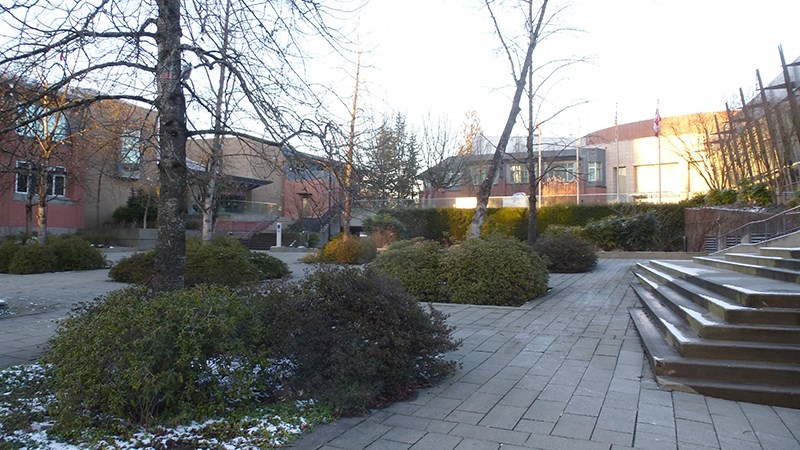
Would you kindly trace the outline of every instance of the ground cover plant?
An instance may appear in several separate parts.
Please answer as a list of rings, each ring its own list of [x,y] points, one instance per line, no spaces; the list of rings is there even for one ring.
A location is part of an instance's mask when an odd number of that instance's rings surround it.
[[[158,294],[139,286],[114,292],[81,306],[59,328],[40,364],[0,372],[0,448],[238,448],[271,448],[284,445],[289,437],[340,414],[355,413],[409,396],[418,387],[431,384],[452,373],[456,364],[444,358],[444,353],[457,347],[441,313],[419,304],[397,283],[389,281],[370,269],[327,267],[298,283],[285,280],[250,285],[237,289],[222,286],[200,285],[179,291]]]

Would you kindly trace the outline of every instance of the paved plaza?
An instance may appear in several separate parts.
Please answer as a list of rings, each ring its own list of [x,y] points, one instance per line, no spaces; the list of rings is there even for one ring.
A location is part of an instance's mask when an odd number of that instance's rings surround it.
[[[464,340],[461,349],[448,355],[462,363],[456,374],[434,387],[423,389],[413,398],[360,417],[345,418],[320,427],[294,444],[296,449],[434,449],[624,449],[800,449],[800,410],[722,400],[695,394],[659,390],[643,354],[641,342],[627,313],[637,300],[629,285],[635,280],[630,270],[636,259],[601,259],[596,270],[588,274],[553,274],[550,279],[551,291],[544,297],[518,308],[439,304],[434,306],[450,315],[448,322],[456,327],[455,336]],[[60,318],[76,303],[122,286],[107,280],[107,270],[19,276],[0,274],[0,297],[25,313],[0,319],[0,368],[36,359]],[[304,267],[296,262],[298,254],[273,254],[289,262],[296,278],[303,275]]]

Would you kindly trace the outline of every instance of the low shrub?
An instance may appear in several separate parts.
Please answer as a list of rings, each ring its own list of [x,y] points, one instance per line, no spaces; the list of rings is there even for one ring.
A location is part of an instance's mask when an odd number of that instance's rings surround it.
[[[248,255],[248,260],[260,273],[260,279],[273,279],[288,277],[291,273],[286,263],[275,257],[264,253],[251,251]]]
[[[245,403],[266,391],[266,377],[259,372],[267,362],[267,332],[251,309],[227,288],[200,286],[187,290],[154,294],[143,288],[131,288],[114,292],[83,306],[79,313],[65,320],[52,339],[43,360],[47,368],[48,379],[56,400],[52,413],[56,420],[55,430],[63,435],[75,437],[87,425],[103,426],[98,421],[123,419],[135,424],[143,425],[187,414],[202,416],[220,411],[234,403]]]
[[[363,228],[378,247],[384,247],[401,238],[405,233],[405,227],[401,221],[396,217],[389,214],[379,212],[374,216],[366,218],[363,223]]]
[[[545,261],[526,244],[517,239],[496,235],[491,235],[486,237],[470,239],[460,245],[449,248],[442,256],[442,274],[450,302],[457,303],[514,306],[519,306],[547,292],[548,274]]]
[[[48,238],[46,246],[52,251],[55,258],[55,271],[89,270],[103,268],[107,265],[104,255],[96,248],[92,247],[88,241],[77,235],[53,235]]]
[[[444,288],[440,273],[441,246],[437,241],[417,239],[395,242],[385,251],[380,254],[370,265],[374,270],[388,278],[399,281],[416,300],[429,302],[440,301],[444,300]]]
[[[135,253],[118,261],[109,271],[109,277],[113,280],[118,282],[144,285],[148,284],[153,275],[155,256],[155,250],[149,250],[147,251]]]
[[[583,237],[600,248],[607,251],[617,250],[632,251],[654,251],[667,250],[671,248],[671,243],[660,243],[663,226],[655,212],[649,211],[647,212],[625,217],[614,217],[590,223],[585,226],[582,233]],[[682,233],[676,237],[682,240]]]
[[[290,271],[285,263],[270,255],[250,251],[234,238],[214,238],[210,243],[204,243],[198,238],[187,239],[186,252],[186,286],[192,286],[203,284],[216,284],[234,287],[253,282],[284,277],[289,275]],[[153,276],[155,257],[155,250],[137,253],[121,260],[108,273],[112,280],[126,283],[147,284]]]
[[[577,273],[588,272],[594,269],[597,263],[597,256],[593,245],[569,233],[555,234],[557,235],[546,234],[538,238],[533,247],[534,251],[546,257],[548,271],[552,273]]]
[[[294,392],[302,392],[316,399],[332,405],[341,413],[361,412],[369,408],[407,397],[418,387],[427,385],[453,373],[456,363],[440,358],[443,353],[457,348],[458,344],[451,339],[452,328],[445,324],[445,316],[437,310],[422,307],[396,282],[386,279],[370,268],[322,267],[314,275],[298,283],[280,283],[263,292],[252,291],[253,301],[261,310],[273,338],[271,349],[277,361],[285,361],[290,384]]]
[[[4,240],[0,245],[0,273],[5,273],[9,271],[9,267],[14,257],[22,245],[14,239]]]
[[[324,263],[347,264],[366,264],[373,260],[377,254],[377,248],[374,242],[368,239],[362,239],[356,236],[352,236],[345,240],[341,234],[333,238],[324,245],[322,250],[319,255],[318,262]]]
[[[43,245],[39,245],[35,243],[30,243],[19,247],[8,266],[8,273],[17,274],[27,274],[51,272],[56,270],[56,259],[54,254],[51,249]]]

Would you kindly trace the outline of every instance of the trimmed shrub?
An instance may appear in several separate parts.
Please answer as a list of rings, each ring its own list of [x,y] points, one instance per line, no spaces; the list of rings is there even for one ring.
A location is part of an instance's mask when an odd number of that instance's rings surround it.
[[[8,267],[8,273],[15,274],[27,274],[51,272],[56,270],[56,259],[54,254],[50,249],[43,245],[33,244],[22,245],[16,252]]]
[[[616,217],[590,223],[583,229],[583,236],[596,245],[604,250],[647,251],[661,250],[657,244],[661,227],[657,215],[651,211],[628,217]]]
[[[186,286],[192,286],[202,284],[218,284],[232,287],[268,279],[281,278],[291,274],[285,263],[276,258],[266,254],[250,251],[234,238],[226,237],[219,237],[206,244],[199,238],[187,238],[186,251]],[[153,276],[155,257],[155,250],[150,250],[145,252],[137,253],[121,260],[110,270],[109,275],[112,280],[126,283],[147,284]]]
[[[254,303],[260,307],[273,337],[271,349],[276,359],[285,362],[290,384],[295,392],[303,392],[313,398],[330,404],[341,413],[355,413],[409,396],[417,387],[428,385],[453,373],[456,363],[440,358],[443,353],[457,348],[458,343],[451,340],[452,328],[445,324],[445,316],[437,310],[422,307],[396,282],[387,279],[370,269],[330,266],[321,268],[314,275],[298,283],[281,283],[264,292],[253,291]]]
[[[588,272],[594,269],[597,263],[597,257],[593,245],[569,233],[562,233],[554,235],[549,234],[539,237],[533,246],[534,251],[546,257],[548,271],[552,273],[577,273]]]
[[[325,244],[318,257],[318,262],[324,263],[347,264],[365,264],[373,260],[377,254],[377,248],[374,242],[369,239],[362,239],[356,236],[352,236],[348,239],[344,239],[342,235],[337,235]]]
[[[51,387],[57,399],[53,411],[58,431],[63,434],[78,433],[87,425],[96,421],[124,419],[141,426],[188,413],[198,415],[217,413],[234,402],[246,402],[265,390],[265,377],[260,372],[267,362],[266,330],[258,321],[258,317],[230,290],[220,287],[201,286],[188,290],[154,294],[142,288],[131,288],[114,292],[83,306],[79,313],[63,322],[52,339],[44,358]]]
[[[442,257],[442,272],[450,302],[457,303],[514,306],[519,306],[547,292],[548,275],[545,261],[527,245],[519,240],[498,235],[491,235],[486,237],[468,240],[445,251]]]
[[[0,273],[5,273],[9,271],[9,267],[15,255],[22,245],[15,240],[10,239],[0,243]]]
[[[405,228],[402,222],[397,218],[391,215],[380,212],[374,216],[366,218],[363,223],[363,228],[378,247],[385,247],[398,239],[405,234]]]
[[[399,281],[417,301],[432,302],[442,301],[445,297],[444,288],[440,274],[440,263],[442,248],[439,242],[418,238],[411,240],[395,242],[385,251],[380,254],[370,265],[372,269],[388,278]]]
[[[728,205],[736,203],[737,199],[737,194],[736,190],[732,189],[710,189],[705,195],[705,204],[710,206],[717,205]]]
[[[153,275],[155,256],[155,250],[148,250],[148,251],[136,253],[128,257],[123,258],[112,267],[109,272],[109,277],[113,280],[118,282],[144,285],[148,284]]]
[[[515,237],[521,240],[527,239],[528,219],[528,208],[503,208],[491,211],[487,211],[487,217],[482,230],[482,235],[497,234],[501,234],[507,236]]]
[[[264,253],[251,251],[248,255],[248,260],[260,273],[260,279],[273,279],[288,277],[291,273],[286,263],[275,257]]]
[[[46,246],[53,253],[55,260],[55,270],[60,271],[85,270],[99,269],[106,267],[106,261],[104,255],[96,248],[92,247],[90,243],[81,237],[76,235],[53,235],[48,238]]]
[[[260,272],[250,261],[250,252],[237,239],[228,237],[216,237],[209,243],[204,243],[200,238],[188,238],[186,244],[186,268],[185,277],[187,286],[192,286],[204,283],[236,286],[257,281],[262,278]]]

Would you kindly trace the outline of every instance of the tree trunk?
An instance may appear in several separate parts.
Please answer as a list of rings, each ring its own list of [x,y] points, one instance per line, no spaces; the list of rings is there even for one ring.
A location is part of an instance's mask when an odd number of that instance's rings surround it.
[[[226,67],[223,63],[220,67],[220,72],[215,100],[214,131],[210,160],[208,169],[209,177],[204,197],[202,210],[203,214],[202,235],[203,242],[210,242],[213,237],[214,231],[219,179],[221,175],[223,152],[222,127],[223,120],[222,115],[225,90],[225,83],[227,75]],[[231,2],[227,0],[224,18],[221,55],[222,60],[226,58],[229,41],[229,23]]]
[[[532,58],[547,5],[547,0],[543,1],[535,31],[532,31],[531,38],[521,70],[519,77],[516,81],[515,92],[508,117],[491,162],[487,176],[478,189],[477,202],[466,239],[478,238],[486,218],[486,209],[496,173],[512,133],[518,115],[521,109],[520,102],[525,86],[528,72],[532,64]]]
[[[47,240],[47,228],[46,224],[47,218],[47,178],[48,164],[42,164],[37,175],[38,185],[38,204],[37,215],[38,241],[39,245],[45,245]]]
[[[161,291],[176,290],[184,287],[185,269],[185,251],[186,243],[185,228],[186,202],[185,193],[187,177],[186,170],[186,132],[185,99],[181,84],[181,5],[180,0],[158,0],[159,13],[156,39],[158,46],[158,56],[156,69],[157,89],[156,106],[159,112],[159,143],[160,147],[159,176],[160,190],[159,199],[158,232],[152,288]]]

